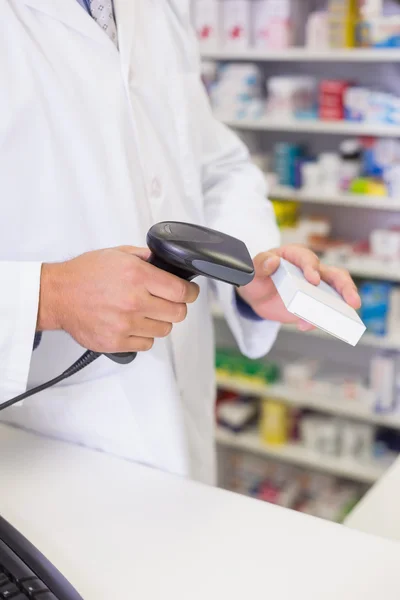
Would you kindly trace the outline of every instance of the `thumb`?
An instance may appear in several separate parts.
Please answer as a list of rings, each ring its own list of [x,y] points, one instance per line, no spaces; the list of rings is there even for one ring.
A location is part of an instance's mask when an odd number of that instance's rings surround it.
[[[276,272],[279,267],[280,263],[280,259],[277,255],[272,252],[264,252],[257,255],[254,260],[255,273],[256,277],[260,277],[264,278],[269,277]]]
[[[143,247],[127,246],[121,246],[117,248],[118,251],[135,256],[145,261],[149,259],[151,255],[151,251],[147,248]]]

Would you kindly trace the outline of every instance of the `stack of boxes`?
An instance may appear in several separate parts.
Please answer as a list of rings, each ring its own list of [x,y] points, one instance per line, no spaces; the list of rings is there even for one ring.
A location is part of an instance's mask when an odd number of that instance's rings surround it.
[[[344,100],[346,91],[350,85],[348,82],[341,80],[324,80],[320,83],[319,92],[319,117],[321,120],[336,121],[345,119],[345,104]]]
[[[258,119],[263,115],[265,102],[263,95],[263,75],[258,65],[247,63],[228,64],[219,70],[219,77],[218,82],[212,89],[211,94],[211,98],[215,114],[224,119]]]

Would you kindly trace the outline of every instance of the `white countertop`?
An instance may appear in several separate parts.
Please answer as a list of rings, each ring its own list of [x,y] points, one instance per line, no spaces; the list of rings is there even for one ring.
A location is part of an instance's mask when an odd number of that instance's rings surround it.
[[[395,463],[376,485],[368,493],[350,515],[345,524],[350,527],[364,532],[398,541],[400,541],[400,458]]]
[[[286,600],[396,600],[400,599],[399,544],[378,538],[257,501],[193,483],[99,453],[40,438],[0,425],[0,514],[15,526],[55,564],[86,600],[132,599],[149,600],[226,600],[267,598]]]

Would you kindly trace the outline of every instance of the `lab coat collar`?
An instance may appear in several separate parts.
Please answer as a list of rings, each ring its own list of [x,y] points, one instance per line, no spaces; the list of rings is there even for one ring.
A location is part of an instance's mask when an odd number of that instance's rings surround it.
[[[83,9],[76,1],[56,0],[21,0],[25,5],[37,11],[44,13],[53,18],[62,22],[69,27],[92,39],[97,42],[110,47],[110,49],[116,51],[116,49],[112,41],[101,29],[98,25]],[[126,5],[126,2],[121,3]]]

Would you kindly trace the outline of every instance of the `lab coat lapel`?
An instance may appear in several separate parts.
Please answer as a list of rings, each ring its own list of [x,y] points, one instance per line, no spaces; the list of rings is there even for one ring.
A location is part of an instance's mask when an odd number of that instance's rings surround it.
[[[110,50],[116,51],[115,46],[111,40],[91,17],[83,9],[76,0],[22,0],[25,5],[37,11],[44,13],[53,18],[62,22],[70,28],[75,30],[99,43],[110,47]]]
[[[127,76],[131,65],[134,52],[138,39],[135,31],[138,25],[137,13],[141,0],[114,0],[114,6],[118,31],[119,49],[121,57],[121,62],[124,75]]]

